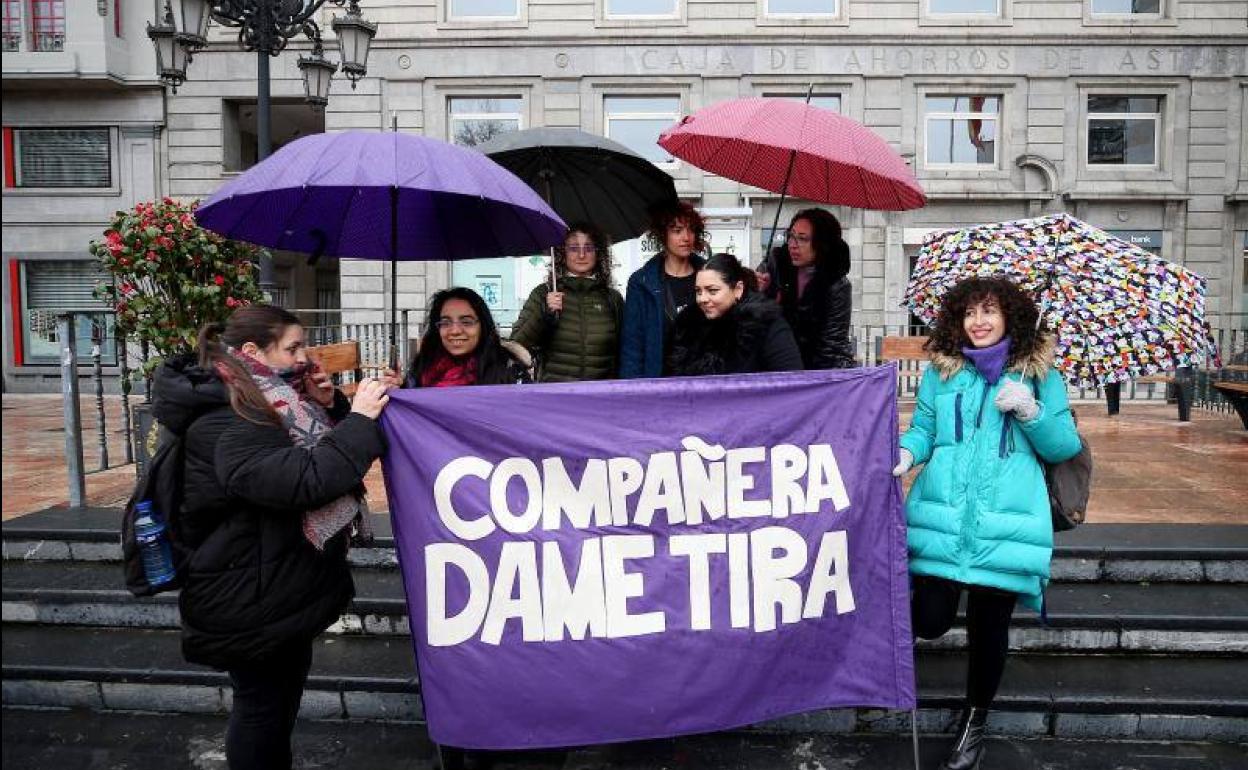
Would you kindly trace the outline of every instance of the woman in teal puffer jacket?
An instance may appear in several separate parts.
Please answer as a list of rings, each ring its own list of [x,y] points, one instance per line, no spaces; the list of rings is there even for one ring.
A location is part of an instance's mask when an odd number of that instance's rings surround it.
[[[924,464],[907,498],[908,545],[912,586],[912,622],[916,636],[929,639],[941,636],[952,626],[962,591],[967,591],[968,674],[967,699],[953,752],[943,767],[947,770],[971,770],[982,761],[985,720],[1004,670],[1010,621],[1016,601],[1040,610],[1052,551],[1051,510],[1041,462],[1059,462],[1073,457],[1081,448],[1060,374],[1053,367],[1053,340],[1037,330],[1038,312],[1033,302],[1013,283],[1000,278],[965,280],[946,293],[935,331],[926,345],[933,361],[923,376],[912,424],[901,440],[899,476],[913,465]]]

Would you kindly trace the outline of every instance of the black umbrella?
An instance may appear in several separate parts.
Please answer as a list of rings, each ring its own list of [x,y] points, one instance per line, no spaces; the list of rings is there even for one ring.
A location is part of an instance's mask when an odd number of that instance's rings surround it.
[[[617,142],[572,128],[534,128],[501,134],[475,148],[519,177],[540,194],[566,223],[584,221],[597,225],[614,243],[635,238],[647,230],[648,210],[657,204],[674,203],[677,199],[674,183],[670,175]]]

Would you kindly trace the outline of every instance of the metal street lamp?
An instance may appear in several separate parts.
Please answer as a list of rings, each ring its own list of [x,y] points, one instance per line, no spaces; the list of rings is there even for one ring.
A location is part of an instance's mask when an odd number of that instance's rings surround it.
[[[271,110],[269,58],[280,53],[292,37],[302,34],[314,43],[311,55],[299,59],[298,66],[303,76],[306,101],[319,108],[327,104],[332,76],[339,66],[324,59],[320,27],[313,18],[326,2],[347,10],[345,17],[335,16],[332,23],[338,38],[343,70],[353,87],[366,73],[367,55],[378,26],[362,18],[358,0],[164,0],[165,19],[158,25],[148,24],[148,34],[156,47],[159,79],[175,89],[186,80],[186,70],[194,53],[206,47],[209,20],[239,29],[238,40],[245,50],[257,52],[257,160],[264,160],[271,152]],[[260,262],[260,283],[263,290],[272,292],[272,259],[266,254]]]

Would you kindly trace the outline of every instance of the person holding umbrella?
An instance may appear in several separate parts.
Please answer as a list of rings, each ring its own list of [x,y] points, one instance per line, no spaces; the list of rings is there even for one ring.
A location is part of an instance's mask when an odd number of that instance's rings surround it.
[[[969,657],[966,703],[958,726],[957,739],[943,770],[970,770],[979,766],[984,750],[985,723],[1004,670],[1010,621],[1016,602],[1041,611],[1052,551],[1053,535],[1050,505],[1042,463],[1058,463],[1075,456],[1082,448],[1068,404],[1064,379],[1054,367],[1054,339],[1038,329],[1038,307],[1020,287],[1005,278],[971,278],[958,283],[945,294],[927,348],[933,361],[922,377],[912,424],[900,440],[899,462],[892,472],[898,477],[915,465],[923,465],[906,501],[909,570],[912,576],[912,625],[916,636],[930,640],[944,635],[954,622],[961,594],[966,591]]]
[[[619,338],[624,306],[623,296],[612,286],[609,243],[599,229],[587,222],[570,226],[561,248],[557,249],[554,258],[554,285],[544,283],[534,288],[518,316],[511,338],[529,350],[539,352],[541,364],[538,379],[542,382],[555,382],[608,379],[614,377],[618,369]]]
[[[666,370],[670,375],[689,376],[802,370],[802,360],[793,334],[776,303],[760,294],[755,288],[753,271],[744,268],[732,254],[716,253],[696,273],[695,295],[696,303],[682,311],[675,322]]]
[[[478,385],[519,384],[532,382],[532,359],[521,345],[500,339],[497,327],[483,298],[470,288],[454,287],[433,294],[418,352],[410,365],[404,384],[408,388]],[[382,380],[390,384],[397,384],[397,375],[387,369]]]
[[[688,202],[679,201],[652,210],[649,235],[662,249],[630,277],[626,294],[620,353],[620,378],[660,377],[663,373],[667,341],[678,314],[695,301],[695,274],[705,261],[699,254],[706,250],[705,218]]]
[[[852,341],[850,335],[852,312],[852,287],[848,277],[850,262],[849,248],[843,238],[841,225],[834,215],[822,208],[810,208],[798,212],[792,219],[787,232],[786,247],[774,250],[775,277],[767,274],[767,296],[777,298],[796,337],[805,369],[847,368],[856,365]]]

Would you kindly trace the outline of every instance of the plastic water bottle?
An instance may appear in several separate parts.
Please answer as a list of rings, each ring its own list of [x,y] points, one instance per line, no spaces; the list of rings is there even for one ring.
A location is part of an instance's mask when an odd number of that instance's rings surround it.
[[[145,576],[150,586],[157,586],[170,582],[175,576],[172,552],[165,525],[161,518],[153,511],[151,502],[145,500],[136,504],[136,517],[134,527],[136,541],[140,549]]]

